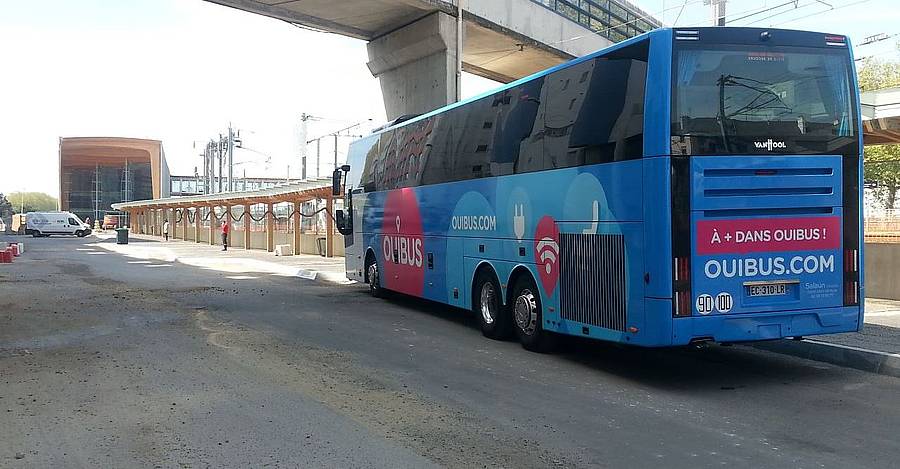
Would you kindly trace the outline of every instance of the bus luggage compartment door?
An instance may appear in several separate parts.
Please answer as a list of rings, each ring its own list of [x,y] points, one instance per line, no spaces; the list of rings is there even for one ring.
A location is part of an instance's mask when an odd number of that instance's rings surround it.
[[[840,306],[842,302],[842,237],[841,158],[837,156],[778,156],[753,157],[737,156],[691,157],[691,201],[694,315],[707,315],[786,311]]]

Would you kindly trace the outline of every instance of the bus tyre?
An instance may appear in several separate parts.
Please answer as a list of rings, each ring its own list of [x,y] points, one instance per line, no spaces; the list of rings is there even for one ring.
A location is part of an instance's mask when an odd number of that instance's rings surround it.
[[[509,337],[510,333],[511,320],[507,310],[501,302],[501,290],[493,275],[485,270],[480,270],[477,275],[474,283],[473,296],[473,310],[478,320],[482,332],[485,337],[497,340],[501,340]]]
[[[34,230],[33,229],[32,233],[31,233],[34,238],[38,238],[43,236],[42,235],[40,231]]]
[[[377,262],[374,258],[370,257],[369,258],[366,265],[366,277],[368,282],[370,294],[374,297],[379,298],[384,298],[386,295],[385,290],[382,288],[380,280],[380,274],[378,268]]]
[[[511,298],[512,315],[515,323],[514,329],[521,344],[527,350],[540,353],[546,353],[552,351],[556,346],[558,338],[554,333],[543,330],[542,306],[539,293],[533,279],[528,275],[522,275],[516,280]]]

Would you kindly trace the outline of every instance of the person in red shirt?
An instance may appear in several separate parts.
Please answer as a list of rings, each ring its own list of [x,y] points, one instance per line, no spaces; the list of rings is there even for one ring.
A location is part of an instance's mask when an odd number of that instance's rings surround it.
[[[222,228],[222,233],[223,251],[227,251],[228,244],[229,224],[227,219],[223,221]]]

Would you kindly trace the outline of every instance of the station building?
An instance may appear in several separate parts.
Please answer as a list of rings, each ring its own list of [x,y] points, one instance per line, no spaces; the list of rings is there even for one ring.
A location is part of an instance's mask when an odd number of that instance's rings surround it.
[[[145,139],[112,137],[72,137],[59,139],[59,152],[60,210],[73,212],[83,219],[89,217],[93,220],[101,220],[105,214],[124,215],[112,208],[112,204],[117,203],[166,197],[170,196],[170,175],[161,141]]]

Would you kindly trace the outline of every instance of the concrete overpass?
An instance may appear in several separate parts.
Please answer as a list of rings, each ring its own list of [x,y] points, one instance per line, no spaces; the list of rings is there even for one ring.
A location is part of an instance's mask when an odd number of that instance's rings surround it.
[[[861,93],[860,99],[862,111],[865,144],[869,145],[890,144],[900,143],[900,87],[895,87]]]
[[[369,69],[380,80],[388,118],[425,112],[458,100],[459,69],[501,82],[508,82],[658,27],[659,22],[627,0],[206,0],[211,2],[270,17],[322,31],[340,34],[368,41]]]

